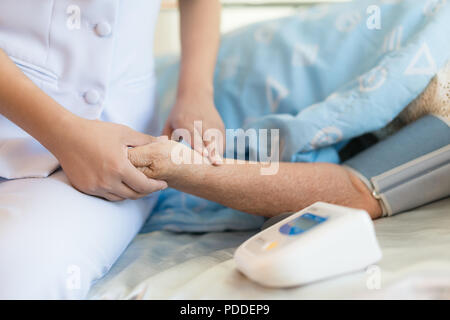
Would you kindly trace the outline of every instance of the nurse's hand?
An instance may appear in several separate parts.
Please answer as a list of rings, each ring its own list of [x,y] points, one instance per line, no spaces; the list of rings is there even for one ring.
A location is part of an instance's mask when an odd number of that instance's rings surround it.
[[[220,115],[215,107],[212,94],[204,94],[197,92],[178,98],[170,114],[163,130],[163,135],[173,138],[172,133],[177,129],[187,129],[190,135],[190,138],[182,137],[186,141],[190,141],[192,148],[208,157],[211,162],[216,165],[222,163],[222,156],[224,152],[225,134],[225,127]],[[222,136],[222,141],[220,142],[213,138],[210,142],[205,134],[208,129],[216,129],[218,134]],[[203,141],[203,144],[199,145],[194,144],[196,135],[199,141]],[[194,126],[194,122],[201,125],[199,126]]]
[[[128,159],[128,147],[135,147],[151,143],[156,139],[151,136],[137,132],[128,127],[122,125],[94,120],[89,120],[78,118],[69,123],[65,131],[61,135],[56,145],[51,146],[50,150],[58,159],[71,184],[80,191],[87,194],[97,196],[112,201],[120,201],[126,199],[138,199],[156,191],[167,188],[167,182],[149,179],[140,171],[134,167]]]

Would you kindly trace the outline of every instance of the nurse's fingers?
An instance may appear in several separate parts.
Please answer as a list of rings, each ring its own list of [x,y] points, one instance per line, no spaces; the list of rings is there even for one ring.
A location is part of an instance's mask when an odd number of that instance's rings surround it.
[[[122,177],[122,181],[128,186],[138,193],[147,195],[148,194],[162,190],[166,189],[168,187],[167,182],[159,180],[150,179],[141,171],[136,168],[130,163],[130,165],[126,167]]]
[[[203,140],[203,138],[198,128],[194,126],[193,129],[193,134],[194,138],[192,142],[191,143],[192,148],[199,153],[203,155],[201,156],[208,157],[209,155],[209,153]],[[201,143],[198,142],[202,141],[201,142]]]
[[[105,194],[101,196],[100,197],[105,199],[109,201],[116,202],[125,200],[125,199],[113,194],[108,192],[108,193]]]
[[[181,142],[182,139],[185,143],[190,145],[192,149],[196,151],[202,155],[202,156],[207,157],[209,152],[206,150],[201,132],[201,128],[194,121],[194,124],[190,124],[185,126],[186,127],[181,129],[184,131],[182,135],[173,137],[176,141]],[[180,134],[182,131],[179,131]]]
[[[114,194],[119,197],[121,198],[128,199],[136,200],[146,196],[147,194],[138,193],[127,185],[128,184],[122,183],[114,187]]]
[[[216,142],[206,141],[205,142],[206,146],[206,150],[208,150],[208,158],[211,163],[212,164],[216,166],[223,164],[223,159],[221,155],[220,156],[220,151],[216,150],[221,147],[219,147]]]
[[[181,128],[175,130],[171,129],[167,131],[167,135],[170,131],[169,139],[179,142],[183,141],[186,144],[190,144],[191,148],[195,150],[204,156],[207,156],[207,152],[204,146],[203,139],[201,133],[201,127],[198,127],[195,122],[194,124],[187,124]],[[166,136],[166,131],[162,133]]]
[[[205,130],[204,141],[205,147],[208,152],[208,158],[213,165],[219,165],[223,163],[222,155],[224,154],[225,142],[223,131],[215,128],[210,128]]]

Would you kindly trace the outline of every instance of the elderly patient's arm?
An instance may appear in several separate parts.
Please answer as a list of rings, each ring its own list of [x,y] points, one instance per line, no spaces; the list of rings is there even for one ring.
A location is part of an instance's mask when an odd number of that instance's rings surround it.
[[[242,162],[238,164],[225,164],[216,167],[206,163],[202,164],[182,164],[176,165],[171,159],[172,148],[178,144],[172,141],[166,141],[132,149],[129,153],[129,158],[134,165],[140,168],[149,177],[167,181],[169,187],[204,198],[241,211],[271,217],[281,213],[297,211],[317,201],[322,201],[351,207],[364,209],[369,212],[373,219],[381,216],[381,210],[378,203],[364,184],[355,176],[342,166],[325,163],[279,163],[279,169],[277,173],[272,175],[261,175],[261,168],[267,168],[268,164],[247,162]],[[189,150],[192,155],[196,152]]]

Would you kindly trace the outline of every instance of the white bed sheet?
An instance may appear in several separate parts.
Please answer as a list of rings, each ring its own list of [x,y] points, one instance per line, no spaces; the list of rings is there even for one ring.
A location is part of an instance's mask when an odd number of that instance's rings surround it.
[[[251,282],[236,270],[232,255],[237,246],[253,234],[249,232],[230,232],[199,234],[178,234],[166,232],[155,232],[138,235],[107,275],[95,284],[89,294],[89,299],[368,299],[377,298],[400,299],[450,299],[450,197],[407,213],[376,221],[375,226],[378,239],[383,252],[383,258],[375,267],[359,272],[319,282],[302,287],[287,289],[268,289]]]

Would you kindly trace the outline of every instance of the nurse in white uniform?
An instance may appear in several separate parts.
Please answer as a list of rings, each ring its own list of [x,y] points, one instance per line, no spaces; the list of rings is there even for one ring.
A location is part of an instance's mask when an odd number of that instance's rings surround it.
[[[160,130],[154,107],[155,81],[152,55],[153,34],[160,3],[156,0],[0,0],[0,299],[31,298],[84,298],[92,282],[105,274],[134,237],[151,211],[156,199],[155,192],[168,186],[165,182],[148,179],[130,163],[127,157],[127,148],[151,143]],[[175,129],[186,128],[193,133],[193,120],[202,120],[204,128],[217,128],[223,131],[223,123],[214,106],[212,80],[219,39],[219,2],[210,0],[181,0],[182,59],[176,103],[164,128],[164,133],[169,134]]]

